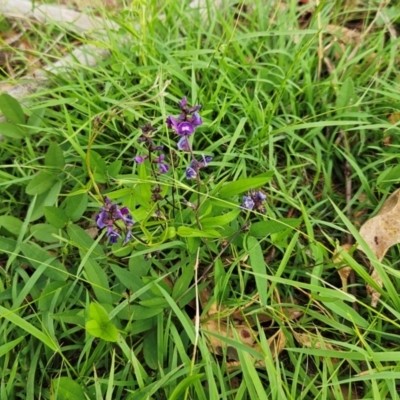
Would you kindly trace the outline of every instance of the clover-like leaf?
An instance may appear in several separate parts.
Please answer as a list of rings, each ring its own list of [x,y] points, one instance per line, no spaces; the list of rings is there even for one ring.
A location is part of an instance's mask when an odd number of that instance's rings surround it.
[[[118,339],[118,331],[115,325],[111,322],[107,313],[105,309],[100,305],[96,303],[91,303],[89,307],[89,315],[91,319],[86,323],[85,327],[87,332],[91,335],[110,342],[116,342]]]

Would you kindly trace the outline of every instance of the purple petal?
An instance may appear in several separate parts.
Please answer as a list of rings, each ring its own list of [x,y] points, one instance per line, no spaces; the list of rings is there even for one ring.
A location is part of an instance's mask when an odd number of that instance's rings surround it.
[[[176,132],[180,135],[184,136],[188,136],[193,134],[194,132],[194,128],[192,124],[184,121],[179,124]]]
[[[200,116],[197,112],[194,112],[192,116],[190,121],[194,128],[195,127],[200,126],[203,122],[201,117]]]
[[[129,229],[126,233],[125,240],[124,238],[123,245],[124,245],[128,243],[131,239],[132,238],[132,234],[130,230]]]
[[[111,233],[107,235],[109,237],[109,241],[112,245],[113,244],[117,243],[118,238],[122,237],[115,231],[112,231]]]
[[[122,207],[120,210],[123,215],[129,214],[130,212],[128,208],[126,207]]]
[[[200,110],[202,106],[200,105],[195,106],[190,108],[189,107],[188,114],[193,114]]]
[[[198,170],[199,166],[200,163],[195,159],[193,159],[190,164],[189,166],[194,169],[197,170]]]
[[[168,172],[169,171],[169,167],[168,165],[163,163],[159,163],[158,166],[159,164],[159,173],[163,174],[164,173]]]
[[[266,200],[266,195],[260,191],[258,191],[257,190],[256,195],[259,201],[261,201],[261,202]]]
[[[174,117],[170,116],[168,116],[166,120],[167,125],[168,127],[174,129],[177,133],[178,129],[178,122]]]
[[[97,215],[96,216],[96,222],[99,229],[102,229],[108,225],[103,221],[107,221],[108,216],[106,211],[103,211]]]
[[[181,101],[178,104],[179,106],[182,110],[186,108],[187,106],[187,98],[185,97],[183,97]]]
[[[129,226],[133,225],[136,222],[132,219],[134,218],[129,214],[125,217],[125,223]]]
[[[153,163],[162,163],[164,161],[165,157],[165,155],[164,154],[160,154],[159,156],[153,159],[152,160]]]
[[[135,156],[134,158],[135,162],[139,163],[140,164],[144,162],[148,156],[146,155],[142,156]]]
[[[186,179],[195,179],[197,176],[197,172],[192,168],[191,167],[187,167],[186,170]]]
[[[178,149],[182,151],[189,152],[190,152],[190,145],[188,140],[186,136],[184,136],[178,141],[177,145]]]
[[[207,156],[204,156],[204,154],[202,154],[203,162],[199,164],[203,164],[201,165],[201,169],[202,167],[206,167],[210,161],[212,161],[213,158],[209,156],[205,157]]]
[[[253,209],[255,204],[253,200],[249,197],[248,196],[244,196],[243,198],[243,202],[240,207],[244,209],[252,210]]]

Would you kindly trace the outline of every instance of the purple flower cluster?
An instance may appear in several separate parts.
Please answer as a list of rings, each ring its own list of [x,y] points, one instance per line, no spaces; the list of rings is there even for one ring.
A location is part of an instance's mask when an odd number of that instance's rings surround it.
[[[121,238],[120,229],[118,225],[118,221],[121,221],[120,225],[125,225],[125,238],[123,244],[127,243],[131,240],[132,236],[131,232],[134,222],[129,210],[127,207],[123,207],[120,209],[117,204],[113,204],[109,198],[105,197],[104,199],[105,203],[103,207],[100,208],[100,213],[95,216],[96,223],[99,229],[107,228],[107,236],[109,237],[109,241],[113,244],[117,242],[118,238]]]
[[[192,160],[186,170],[186,179],[193,179],[197,178],[199,170],[207,166],[212,159],[212,157],[208,157],[202,156],[202,161],[197,161],[194,157],[188,138],[195,133],[195,129],[203,123],[202,119],[198,112],[201,108],[201,104],[190,108],[188,105],[186,97],[185,97],[178,103],[182,113],[176,118],[172,116],[168,116],[166,122],[168,127],[172,129],[177,135],[181,136],[177,144],[177,146],[180,151],[189,152],[192,154]]]
[[[260,190],[256,191],[252,190],[248,195],[243,197],[243,203],[239,206],[243,209],[251,210],[255,210],[263,214],[265,214],[266,210],[263,203],[264,203],[266,199],[266,195],[262,192]]]
[[[150,154],[155,151],[162,151],[165,146],[159,145],[155,145],[153,141],[153,134],[157,129],[152,127],[150,123],[148,123],[142,127],[141,126],[142,134],[137,141],[144,143],[148,150]],[[159,169],[158,172],[161,174],[168,172],[170,166],[164,162],[165,156],[162,152],[158,157],[150,158],[152,163],[156,163]],[[144,162],[150,155],[139,155],[134,157],[135,162],[140,164]]]
[[[175,133],[181,137],[177,144],[178,149],[182,151],[190,152],[191,150],[189,142],[187,137],[192,135],[195,131],[196,127],[200,126],[203,122],[198,112],[201,108],[201,104],[193,107],[188,107],[186,96],[179,102],[179,106],[181,110],[181,114],[176,118],[172,116],[168,116],[166,122],[168,127],[173,129]]]

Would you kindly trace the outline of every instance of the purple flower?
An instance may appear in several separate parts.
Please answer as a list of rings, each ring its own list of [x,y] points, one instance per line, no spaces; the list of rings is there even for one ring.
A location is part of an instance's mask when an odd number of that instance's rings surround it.
[[[187,105],[187,98],[185,97],[183,97],[181,101],[178,103],[179,107],[183,110],[186,109]]]
[[[196,111],[194,114],[193,112],[191,119],[190,117],[190,122],[194,128],[195,127],[200,126],[203,122],[201,117],[200,116]]]
[[[252,210],[253,209],[255,204],[251,197],[247,196],[244,196],[243,198],[243,202],[240,207],[244,209]]]
[[[167,119],[167,123],[168,127],[172,128],[178,135],[184,136],[188,136],[193,134],[195,129],[192,123],[185,121],[181,122],[177,121],[174,117],[170,116]]]
[[[144,162],[147,158],[148,156],[146,155],[142,155],[144,156],[135,156],[134,158],[135,162],[139,163],[140,164]]]
[[[202,106],[200,105],[199,105],[192,107],[188,107],[187,99],[188,98],[184,97],[182,99],[178,104],[182,112],[182,114],[191,114],[195,113],[200,110]]]
[[[200,110],[202,106],[201,105],[197,105],[197,106],[192,107],[187,110],[187,113],[190,114],[196,113],[196,112]]]
[[[195,179],[197,177],[197,173],[196,170],[191,167],[187,167],[186,170],[186,179]]]
[[[190,164],[186,169],[186,178],[188,179],[192,179],[196,178],[198,173],[199,169],[204,168],[205,168],[212,159],[212,157],[208,156],[204,156],[204,153],[202,156],[203,161],[200,161],[200,162],[195,159],[192,160]]]
[[[121,237],[118,232],[117,230],[112,230],[107,233],[108,238],[109,236],[109,241],[112,245],[113,244],[117,243],[118,238],[120,238]]]
[[[132,237],[132,232],[131,232],[134,222],[134,221],[131,215],[129,213],[125,218],[125,222],[127,230],[126,233],[125,238],[123,242],[123,245],[127,244],[131,239]],[[129,211],[126,207],[123,208],[125,208]]]
[[[151,148],[152,151],[161,151],[165,148],[164,147],[163,145],[157,145],[159,146],[152,145]]]
[[[124,238],[123,245],[126,245],[132,238],[132,234],[131,230],[128,230],[126,233],[125,240]]]
[[[255,193],[258,199],[258,200],[262,202],[266,200],[266,195],[260,191],[258,191]]]
[[[266,200],[266,196],[263,192],[259,190],[257,191],[251,190],[248,195],[243,197],[243,201],[241,205],[240,204],[240,208],[250,210],[255,210],[265,215],[266,211],[264,204],[265,200]]]
[[[189,151],[191,150],[189,142],[186,136],[182,136],[180,140],[178,141],[177,146],[179,150],[187,152],[191,152]]]
[[[194,128],[193,124],[189,123],[191,122],[185,122],[186,121],[179,123],[179,124],[177,128],[176,133],[182,136],[189,136],[193,134],[195,129]]]
[[[207,166],[209,162],[211,162],[213,158],[210,156],[204,156],[204,154],[202,154],[203,162],[200,162],[199,164],[199,168],[202,168]]]
[[[95,216],[96,222],[99,229],[107,228],[107,232],[106,236],[109,237],[109,242],[113,244],[117,242],[118,238],[121,238],[117,224],[118,221],[125,225],[127,231],[129,233],[134,223],[133,219],[128,208],[126,207],[119,208],[117,204],[113,204],[109,198],[105,197],[105,202],[104,206],[100,208],[100,213]],[[131,233],[130,233],[125,236],[131,237]]]
[[[168,165],[163,163],[160,163],[158,164],[159,168],[159,173],[162,174],[163,174],[169,171],[169,167]]]
[[[159,173],[161,174],[165,173],[169,171],[169,167],[168,165],[164,163],[165,156],[164,154],[160,154],[160,156],[152,160],[155,164],[156,162],[159,168]]]
[[[172,116],[168,116],[166,120],[167,126],[175,131],[175,133],[181,136],[190,136],[195,132],[195,128],[199,126],[203,123],[202,119],[198,113],[201,107],[201,105],[189,108],[187,104],[187,100],[185,96],[178,104],[181,109],[182,113],[176,118]]]

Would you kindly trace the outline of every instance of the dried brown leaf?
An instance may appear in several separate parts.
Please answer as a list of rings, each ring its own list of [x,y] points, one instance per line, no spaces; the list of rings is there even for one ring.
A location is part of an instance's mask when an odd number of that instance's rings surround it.
[[[309,332],[305,333],[298,333],[294,331],[293,330],[293,335],[298,343],[308,348],[311,348],[327,350],[335,350],[337,351],[331,344],[327,342],[325,338],[320,335],[316,335]],[[332,362],[335,363],[339,360],[335,358],[331,358]]]
[[[400,112],[395,112],[391,114],[388,117],[388,121],[392,124],[394,125],[398,123],[399,121],[400,123]]]
[[[85,228],[85,232],[93,239],[94,239],[98,236],[99,230],[99,229],[95,227],[91,227],[86,229]]]
[[[236,367],[240,367],[239,357],[236,348],[228,344],[222,339],[216,336],[217,335],[231,339],[236,340],[239,338],[242,343],[250,348],[252,348],[262,354],[264,353],[263,349],[256,341],[257,332],[244,325],[230,324],[229,325],[225,322],[213,319],[208,319],[201,322],[200,325],[203,330],[205,335],[207,338],[210,351],[220,356],[225,353],[230,361],[226,364],[231,368]],[[282,330],[280,328],[275,334],[268,339],[268,343],[271,353],[274,358],[280,354],[286,345],[286,338]],[[265,366],[265,361],[257,359],[253,365],[261,367]]]
[[[355,44],[359,43],[361,36],[360,32],[356,30],[351,29],[341,26],[334,25],[330,24],[329,23],[326,27],[326,32],[332,35],[337,37],[340,41],[346,44]]]
[[[268,344],[270,348],[271,354],[274,359],[282,352],[286,345],[287,340],[285,335],[281,328],[275,334],[268,339]],[[253,348],[262,354],[263,352],[262,347],[258,344],[257,344],[253,346]],[[257,363],[257,365],[262,366],[266,364],[260,360]]]
[[[400,242],[400,189],[398,189],[388,197],[378,214],[364,223],[360,229],[360,234],[379,260],[381,261],[390,247]],[[381,295],[376,289],[369,285],[367,285],[367,291],[371,297],[371,306],[376,307]],[[380,287],[383,287],[382,279],[374,268],[371,275],[376,284]]]
[[[235,340],[238,336],[242,343],[251,347],[254,345],[256,334],[257,333],[246,326],[242,325],[227,324],[227,322],[215,319],[208,319],[200,322],[201,328],[209,333],[205,332],[205,336],[207,337],[209,343],[209,347],[212,352],[219,355],[223,355],[223,349],[226,347],[229,358],[234,359],[238,359],[233,354],[233,350],[228,347],[226,342],[213,335],[214,334]],[[235,329],[236,335],[234,332]]]

